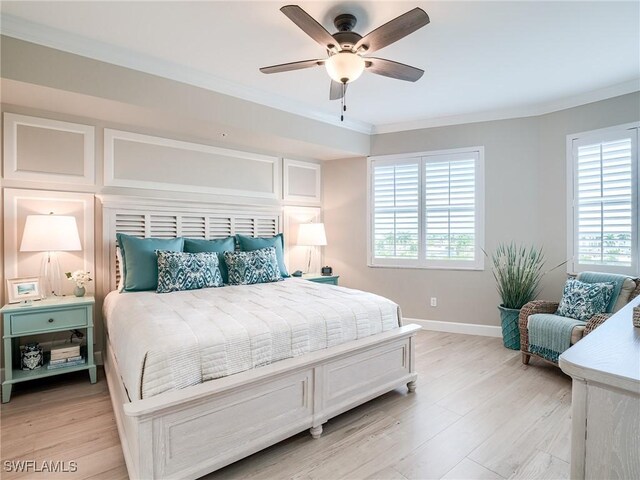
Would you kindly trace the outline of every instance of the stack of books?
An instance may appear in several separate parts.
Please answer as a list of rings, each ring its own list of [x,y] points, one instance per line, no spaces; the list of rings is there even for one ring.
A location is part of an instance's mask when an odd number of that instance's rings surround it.
[[[49,362],[47,368],[52,369],[81,365],[85,363],[85,359],[80,352],[80,344],[68,344],[58,347],[52,348]]]

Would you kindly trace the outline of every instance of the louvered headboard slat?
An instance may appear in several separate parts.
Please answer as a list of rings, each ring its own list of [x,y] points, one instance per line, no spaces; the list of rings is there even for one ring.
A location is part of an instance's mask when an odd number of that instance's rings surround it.
[[[103,252],[104,294],[116,288],[120,277],[120,266],[117,261],[116,252],[116,233],[122,233],[142,238],[154,237],[159,238],[174,238],[180,236],[207,239],[222,238],[237,234],[252,236],[271,236],[280,232],[282,227],[281,210],[276,206],[271,207],[238,205],[198,204],[190,202],[165,204],[161,202],[152,202],[147,206],[140,206],[140,198],[102,196],[103,208],[103,243],[105,247]],[[249,210],[254,209],[257,213],[253,213]]]

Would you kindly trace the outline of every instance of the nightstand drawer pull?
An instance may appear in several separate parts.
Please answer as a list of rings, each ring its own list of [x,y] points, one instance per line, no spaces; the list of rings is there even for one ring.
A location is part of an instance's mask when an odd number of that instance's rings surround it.
[[[72,308],[57,308],[55,312],[49,311],[41,311],[23,312],[11,314],[11,335],[44,332],[55,329],[57,330],[72,327],[83,327],[88,325],[88,310],[84,306]]]

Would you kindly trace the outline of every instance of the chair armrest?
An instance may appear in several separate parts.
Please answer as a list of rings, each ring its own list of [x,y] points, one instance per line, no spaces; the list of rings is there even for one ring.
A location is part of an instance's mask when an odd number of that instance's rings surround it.
[[[528,316],[539,313],[555,313],[558,307],[558,302],[552,302],[540,300],[534,300],[524,305],[521,310],[519,316],[519,326],[521,351],[527,353],[529,352],[528,331],[527,327],[528,321]]]
[[[614,313],[602,313],[595,315],[588,320],[585,326],[585,330],[583,336],[586,336],[610,318]],[[630,301],[632,300],[640,294],[640,279],[635,279],[636,286],[635,290],[631,294],[629,300]]]
[[[640,279],[635,279],[636,287],[634,291],[631,294],[629,298],[629,301],[633,300],[635,298],[640,295]]]
[[[601,325],[613,315],[612,313],[600,313],[602,314],[597,314],[590,318],[587,322],[585,326],[585,330],[583,336],[587,335],[597,328],[597,327]]]

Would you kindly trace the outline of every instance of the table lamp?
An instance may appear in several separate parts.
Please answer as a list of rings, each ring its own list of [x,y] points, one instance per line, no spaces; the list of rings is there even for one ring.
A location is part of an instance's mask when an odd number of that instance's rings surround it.
[[[20,248],[20,252],[46,252],[42,259],[40,275],[43,280],[43,290],[48,295],[61,295],[61,280],[62,276],[56,252],[63,251],[81,251],[81,245],[75,216],[56,215],[52,213],[48,215],[28,215],[26,221]]]
[[[310,273],[311,263],[312,259],[313,247],[323,246],[327,245],[324,223],[303,223],[299,225],[297,245],[305,246],[309,246],[309,252],[307,269],[305,273]]]

